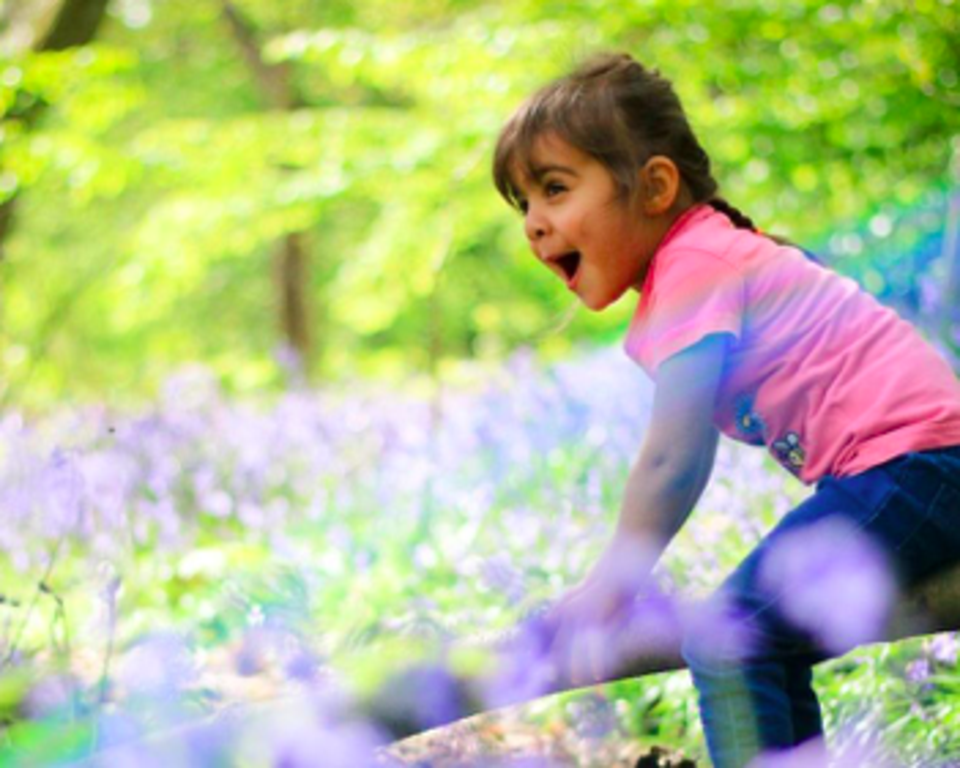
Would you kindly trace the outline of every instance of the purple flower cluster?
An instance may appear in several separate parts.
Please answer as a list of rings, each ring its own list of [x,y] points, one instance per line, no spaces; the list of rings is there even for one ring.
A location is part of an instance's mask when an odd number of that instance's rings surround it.
[[[327,765],[362,766],[389,734],[347,714],[334,669],[339,656],[369,648],[372,659],[383,638],[404,637],[446,645],[451,638],[518,624],[523,627],[482,688],[483,706],[494,707],[548,693],[558,684],[558,660],[530,611],[580,578],[608,539],[619,494],[648,418],[651,389],[618,350],[606,350],[543,371],[528,354],[518,354],[493,376],[428,397],[356,387],[349,391],[294,389],[268,400],[225,399],[208,372],[193,368],[169,380],[155,406],[132,414],[99,409],[64,410],[32,423],[13,413],[0,419],[0,553],[22,577],[18,599],[23,614],[38,581],[63,567],[73,581],[99,585],[100,629],[117,642],[115,663],[105,663],[96,696],[81,694],[93,681],[71,673],[47,676],[31,691],[29,711],[41,718],[56,717],[82,699],[96,723],[96,745],[118,764],[210,764],[218,754],[244,748],[271,764],[301,766],[323,753]],[[723,445],[714,477],[691,526],[681,534],[657,573],[668,592],[703,598],[803,492],[759,451]],[[785,610],[833,652],[876,638],[893,594],[883,559],[844,532],[823,527],[786,541],[766,576],[770,588],[791,595]],[[241,615],[242,628],[226,632],[231,668],[240,678],[279,675],[278,694],[297,690],[298,714],[255,719],[223,717],[224,694],[203,667],[221,649],[200,644],[196,632],[127,630],[123,590],[138,572],[166,568],[188,583],[202,573],[221,584],[208,613]],[[599,628],[615,665],[641,649],[670,648],[689,624],[722,620],[697,603],[691,608],[652,592],[617,628]],[[397,717],[413,717],[422,728],[451,721],[467,707],[449,669],[435,660],[401,674],[390,695]],[[614,707],[603,701],[571,708],[586,733],[598,737],[617,728]],[[257,550],[259,574],[230,573],[219,550],[241,542]],[[243,586],[283,569],[294,576],[262,599]],[[6,650],[45,637],[35,617],[24,633],[0,631]],[[941,636],[926,651],[938,664],[957,655],[955,636]],[[738,643],[738,627],[717,624],[714,635]],[[158,729],[178,734],[153,744],[149,735]],[[94,655],[111,655],[101,630]]]

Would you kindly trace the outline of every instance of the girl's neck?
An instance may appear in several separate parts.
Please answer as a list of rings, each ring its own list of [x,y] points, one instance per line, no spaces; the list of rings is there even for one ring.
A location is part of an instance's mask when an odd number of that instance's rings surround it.
[[[675,200],[668,213],[671,218],[670,227],[678,219],[697,204],[697,203],[689,189],[685,183],[681,183]]]
[[[671,231],[674,230],[678,222],[682,218],[698,205],[685,184],[681,184],[673,204],[661,216],[661,232],[658,244],[656,250],[658,250]]]
[[[656,244],[646,261],[634,286],[635,290],[642,293],[656,257],[657,253],[675,230],[679,222],[683,218],[699,205],[683,184],[674,203],[669,209],[657,217],[660,226]]]

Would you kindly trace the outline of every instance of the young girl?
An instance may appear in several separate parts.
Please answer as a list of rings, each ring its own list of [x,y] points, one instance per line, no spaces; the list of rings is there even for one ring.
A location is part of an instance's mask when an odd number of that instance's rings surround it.
[[[669,82],[626,55],[604,55],[541,90],[524,103],[500,132],[493,175],[500,194],[523,214],[525,231],[534,254],[590,309],[600,311],[632,289],[641,295],[626,338],[626,352],[657,382],[652,419],[627,483],[614,537],[589,575],[552,610],[553,626],[575,644],[579,629],[611,619],[641,582],[692,511],[709,478],[720,431],[738,441],[766,447],[785,469],[817,489],[775,528],[721,587],[719,604],[749,642],[727,643],[700,632],[688,632],[683,650],[697,688],[709,751],[716,767],[741,766],[764,753],[822,740],[820,709],[810,682],[812,665],[874,635],[874,627],[831,644],[790,605],[790,583],[768,578],[778,543],[806,530],[841,532],[841,551],[861,536],[881,548],[899,585],[906,587],[960,560],[960,385],[949,366],[912,327],[845,278],[815,263],[797,248],[759,233],[748,218],[718,196],[710,165]]]

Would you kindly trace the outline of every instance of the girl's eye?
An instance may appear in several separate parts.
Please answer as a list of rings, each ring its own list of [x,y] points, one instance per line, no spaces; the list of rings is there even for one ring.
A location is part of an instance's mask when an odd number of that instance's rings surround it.
[[[564,185],[558,182],[550,182],[544,185],[544,191],[547,197],[553,197],[565,191],[566,189]]]

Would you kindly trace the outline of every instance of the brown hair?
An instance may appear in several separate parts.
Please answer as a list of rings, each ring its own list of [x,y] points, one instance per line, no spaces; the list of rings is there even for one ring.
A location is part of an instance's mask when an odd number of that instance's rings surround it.
[[[736,227],[757,230],[749,218],[717,195],[718,185],[712,175],[710,160],[694,134],[671,83],[657,71],[646,68],[627,54],[603,54],[587,61],[573,72],[545,86],[523,103],[502,129],[496,147],[493,164],[494,183],[505,200],[514,207],[520,208],[521,196],[514,175],[517,171],[533,177],[532,152],[537,139],[546,133],[554,133],[565,142],[594,157],[611,172],[622,196],[629,197],[636,191],[638,172],[652,155],[662,155],[672,160],[696,202],[706,202],[729,217]]]

